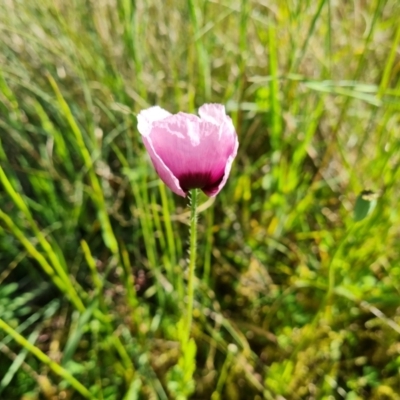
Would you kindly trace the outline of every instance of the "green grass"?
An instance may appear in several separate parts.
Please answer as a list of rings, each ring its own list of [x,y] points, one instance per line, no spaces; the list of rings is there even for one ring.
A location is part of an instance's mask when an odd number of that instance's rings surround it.
[[[399,399],[400,387],[400,232],[399,197],[400,89],[399,26],[400,4],[397,0],[252,2],[121,0],[77,1],[45,0],[0,0],[0,399],[51,399],[56,398],[114,400],[187,398],[200,399]],[[189,345],[184,355],[179,352],[186,302],[190,214],[187,201],[173,194],[157,179],[135,125],[138,111],[155,103],[172,112],[193,112],[205,102],[224,103],[236,126],[241,146],[228,183],[214,201],[199,195],[198,243],[192,335],[197,346]],[[373,190],[375,198],[358,197],[363,190]]]

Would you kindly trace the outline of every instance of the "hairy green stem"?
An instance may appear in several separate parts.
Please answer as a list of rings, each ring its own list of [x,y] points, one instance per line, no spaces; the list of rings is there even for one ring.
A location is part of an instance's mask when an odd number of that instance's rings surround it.
[[[197,239],[197,189],[193,189],[191,192],[191,206],[190,229],[190,248],[189,275],[188,279],[187,304],[186,327],[187,340],[189,340],[191,331],[193,310],[194,292],[195,266],[196,261]]]

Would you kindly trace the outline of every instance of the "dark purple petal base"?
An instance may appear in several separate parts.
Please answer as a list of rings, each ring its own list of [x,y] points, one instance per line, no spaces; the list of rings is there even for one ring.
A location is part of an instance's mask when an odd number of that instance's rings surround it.
[[[178,177],[180,186],[183,191],[187,192],[192,189],[202,189],[205,193],[213,192],[218,189],[219,185],[224,177],[224,171],[217,175],[210,173],[190,173],[184,174]]]

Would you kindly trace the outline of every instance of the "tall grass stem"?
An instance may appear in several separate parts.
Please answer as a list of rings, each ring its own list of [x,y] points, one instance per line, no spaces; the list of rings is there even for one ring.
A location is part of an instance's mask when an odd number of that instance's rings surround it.
[[[60,365],[51,359],[37,347],[31,343],[27,340],[4,321],[0,318],[0,329],[4,331],[14,339],[18,343],[24,348],[32,354],[44,364],[48,366],[54,373],[64,379],[78,392],[84,397],[90,399],[95,399],[87,388],[71,375],[71,373]]]

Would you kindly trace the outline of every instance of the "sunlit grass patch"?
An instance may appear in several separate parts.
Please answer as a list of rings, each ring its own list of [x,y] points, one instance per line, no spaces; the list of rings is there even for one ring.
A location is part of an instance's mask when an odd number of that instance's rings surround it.
[[[193,332],[197,347],[194,398],[214,399],[399,398],[399,218],[398,205],[399,155],[399,4],[396,0],[360,2],[205,2],[108,1],[84,2],[5,0],[0,1],[0,330],[0,398],[90,398],[101,399],[170,398],[170,385],[178,387],[181,377],[170,374],[179,359],[178,322],[185,308],[189,212],[185,201],[167,191],[151,167],[135,124],[137,112],[156,103],[172,112],[194,112],[204,102],[224,103],[235,124],[241,145],[228,182],[213,203],[202,194],[199,198],[198,262]],[[360,193],[367,189],[375,206],[360,209]]]

